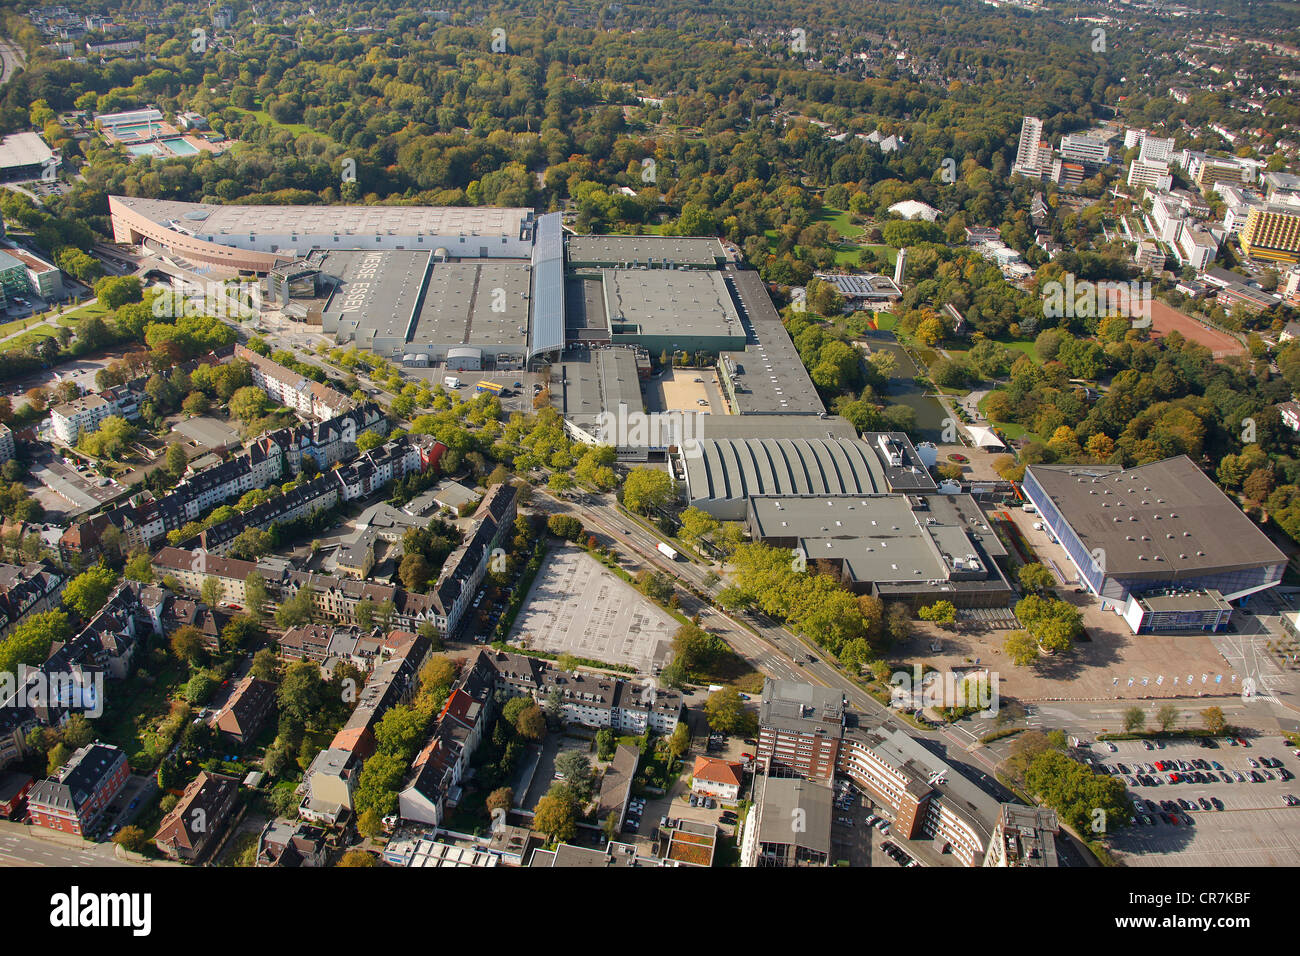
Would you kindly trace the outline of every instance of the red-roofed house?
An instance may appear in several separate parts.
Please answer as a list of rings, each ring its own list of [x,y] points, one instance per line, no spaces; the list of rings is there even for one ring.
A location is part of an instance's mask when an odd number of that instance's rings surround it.
[[[698,756],[695,761],[693,772],[692,792],[698,795],[714,797],[726,801],[737,800],[743,779],[742,765],[738,762],[727,761],[705,756]]]

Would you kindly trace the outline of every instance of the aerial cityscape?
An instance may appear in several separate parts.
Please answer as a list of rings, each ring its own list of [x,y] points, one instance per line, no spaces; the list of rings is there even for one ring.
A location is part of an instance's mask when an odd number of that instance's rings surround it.
[[[0,25],[0,867],[108,868],[164,881],[173,870],[459,867],[1074,869],[1104,883],[1121,871],[1300,867],[1300,12],[1294,4],[1039,0],[475,3],[68,0],[6,5]],[[107,903],[64,881],[51,926],[105,926]],[[1132,911],[1154,916],[1164,882],[1147,882]],[[1214,927],[1251,925],[1219,898]]]

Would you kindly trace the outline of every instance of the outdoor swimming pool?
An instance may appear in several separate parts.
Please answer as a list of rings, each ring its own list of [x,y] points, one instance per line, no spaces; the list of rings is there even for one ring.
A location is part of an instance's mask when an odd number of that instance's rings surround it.
[[[151,143],[129,145],[125,148],[132,154],[136,156],[164,156],[164,151],[157,144]]]
[[[179,156],[196,154],[200,151],[197,147],[182,138],[176,138],[172,139],[166,139],[161,141],[164,146],[174,154]]]

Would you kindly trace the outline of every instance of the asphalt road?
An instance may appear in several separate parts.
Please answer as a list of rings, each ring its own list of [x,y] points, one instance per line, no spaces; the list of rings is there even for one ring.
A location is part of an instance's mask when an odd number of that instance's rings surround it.
[[[37,838],[20,831],[29,828],[8,824],[0,834],[0,867],[129,867],[143,865],[121,860],[115,856],[113,845],[85,843],[82,847],[66,846],[59,842]]]

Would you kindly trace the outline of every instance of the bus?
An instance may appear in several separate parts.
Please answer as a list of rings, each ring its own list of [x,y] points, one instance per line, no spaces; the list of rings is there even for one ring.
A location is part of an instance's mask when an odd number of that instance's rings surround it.
[[[502,393],[503,387],[501,384],[493,382],[489,380],[480,380],[475,387],[478,393],[488,392],[498,396]]]

